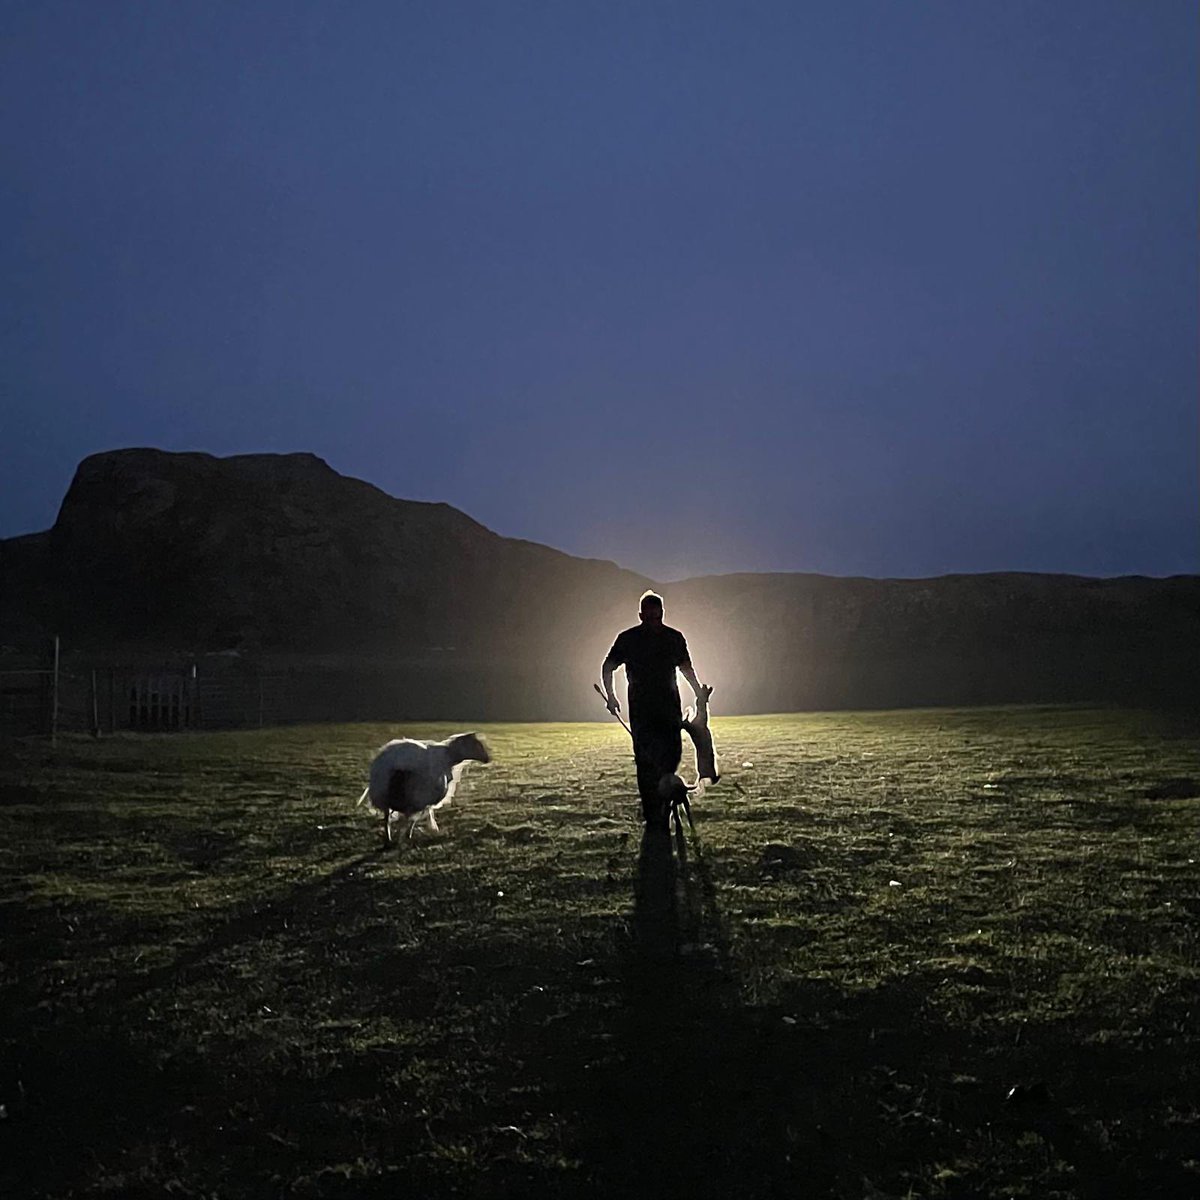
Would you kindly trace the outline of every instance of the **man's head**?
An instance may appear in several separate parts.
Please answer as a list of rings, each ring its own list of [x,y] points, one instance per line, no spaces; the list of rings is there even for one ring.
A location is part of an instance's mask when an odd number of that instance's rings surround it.
[[[651,590],[647,590],[640,598],[639,605],[639,617],[642,622],[648,624],[662,624],[664,615],[664,606],[662,597]]]

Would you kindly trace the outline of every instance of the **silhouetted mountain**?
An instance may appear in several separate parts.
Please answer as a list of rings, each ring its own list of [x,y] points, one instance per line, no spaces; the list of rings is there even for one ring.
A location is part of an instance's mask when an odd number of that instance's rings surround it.
[[[115,658],[134,649],[193,656],[235,648],[245,656],[323,656],[401,674],[426,691],[437,681],[437,712],[423,710],[420,696],[408,695],[403,716],[454,715],[457,696],[465,717],[582,717],[603,714],[589,686],[615,631],[634,622],[637,597],[650,581],[605,561],[578,559],[541,545],[501,537],[448,505],[397,500],[369,484],[340,475],[312,454],[225,457],[137,449],[93,455],[80,464],[51,531],[0,542],[0,642],[19,643],[57,632],[72,646]],[[1200,578],[1145,579],[1006,574],[891,580],[748,574],[708,577],[665,586],[669,621],[687,632],[698,668],[717,685],[715,712],[1028,700],[1188,701],[1195,698],[1200,671]]]
[[[341,476],[313,454],[249,455],[226,458],[135,449],[94,455],[81,462],[50,534],[2,544],[24,568],[35,548],[49,572],[38,616],[45,627],[69,630],[73,640],[184,646],[205,650],[242,646],[310,651],[365,650],[402,654],[439,645],[474,651],[506,644],[557,642],[572,629],[571,610],[640,591],[648,583],[610,563],[575,558],[535,543],[502,538],[449,505],[397,500],[365,482]]]

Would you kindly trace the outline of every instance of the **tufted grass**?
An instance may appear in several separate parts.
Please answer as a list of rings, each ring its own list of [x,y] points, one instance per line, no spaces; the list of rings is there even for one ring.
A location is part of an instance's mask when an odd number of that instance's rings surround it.
[[[39,1197],[318,1197],[574,1195],[913,1197],[1181,1197],[1200,1193],[1200,739],[1196,722],[1181,716],[1085,709],[1009,708],[715,718],[724,778],[694,804],[698,830],[677,844],[642,841],[626,734],[615,724],[486,726],[495,763],[469,771],[436,837],[385,848],[378,821],[354,805],[373,748],[397,730],[367,725],[248,732],[9,743],[0,748],[0,1195]],[[414,736],[446,736],[449,726],[411,726]]]

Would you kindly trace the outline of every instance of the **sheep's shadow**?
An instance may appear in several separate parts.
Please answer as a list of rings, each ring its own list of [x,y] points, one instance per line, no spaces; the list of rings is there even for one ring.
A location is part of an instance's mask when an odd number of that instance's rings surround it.
[[[193,969],[206,966],[212,959],[252,938],[261,938],[284,930],[287,922],[298,914],[313,910],[320,901],[354,878],[362,869],[383,856],[391,847],[383,844],[346,861],[330,871],[282,891],[272,898],[243,906],[213,930],[211,934],[180,954],[171,962],[140,975],[118,980],[103,999],[110,1003],[122,1004],[158,990],[167,984],[176,981]]]

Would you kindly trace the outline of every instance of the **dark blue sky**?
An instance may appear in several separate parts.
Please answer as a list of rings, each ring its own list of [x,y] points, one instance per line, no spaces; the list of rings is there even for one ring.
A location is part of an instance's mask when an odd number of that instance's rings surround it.
[[[1000,569],[1157,574],[1200,570],[1197,368],[1197,16],[1193,0],[1050,0],[984,3],[859,0],[591,3],[23,3],[5,0],[0,55],[0,306],[0,537],[49,527],[79,458],[129,444],[227,453],[305,449],[399,497],[447,500],[498,531],[617,561],[658,578],[731,570],[813,570],[840,574],[915,575]]]

